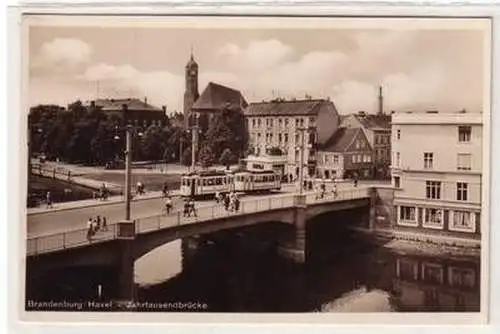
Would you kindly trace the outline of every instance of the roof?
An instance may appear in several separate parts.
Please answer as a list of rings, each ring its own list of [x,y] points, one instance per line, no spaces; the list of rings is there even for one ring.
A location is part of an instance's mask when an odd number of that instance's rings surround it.
[[[123,105],[127,105],[128,110],[153,111],[162,111],[162,109],[156,107],[149,104],[145,101],[141,100],[137,98],[124,98],[122,99],[98,99],[94,101],[96,106],[101,108],[101,110],[106,111],[121,111]]]
[[[255,103],[251,103],[248,108],[244,111],[245,116],[267,116],[286,115],[290,116],[297,115],[317,115],[321,107],[326,104],[333,104],[333,102],[327,100],[319,99],[312,100],[311,98],[306,100],[277,100]]]
[[[248,104],[242,95],[240,91],[218,84],[209,81],[209,83],[196,102],[191,109],[199,111],[206,110],[221,110],[225,108],[246,108]]]
[[[336,152],[343,152],[347,151],[347,150],[361,130],[361,128],[350,128],[340,127],[325,144],[321,150],[325,151]]]
[[[381,114],[363,114],[365,115],[356,114],[355,116],[365,129],[390,129],[391,127],[391,115]]]

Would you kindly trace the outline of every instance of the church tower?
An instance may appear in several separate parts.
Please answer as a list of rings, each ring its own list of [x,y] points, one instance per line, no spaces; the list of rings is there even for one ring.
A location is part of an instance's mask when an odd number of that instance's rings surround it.
[[[191,114],[191,109],[194,104],[199,97],[198,84],[198,64],[194,60],[193,52],[191,52],[190,61],[186,64],[185,71],[185,84],[186,84],[184,96],[184,109],[183,111],[185,123],[185,127],[188,127]]]

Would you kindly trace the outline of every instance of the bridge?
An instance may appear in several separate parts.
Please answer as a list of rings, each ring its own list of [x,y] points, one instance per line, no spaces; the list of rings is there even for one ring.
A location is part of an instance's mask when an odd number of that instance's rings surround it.
[[[119,265],[120,297],[126,300],[133,299],[134,293],[133,270],[135,260],[154,249],[173,240],[269,222],[277,222],[284,226],[288,226],[287,231],[278,242],[281,255],[300,263],[305,262],[306,235],[306,223],[313,218],[324,213],[358,208],[362,208],[367,222],[371,225],[375,219],[374,201],[376,197],[376,187],[365,186],[338,190],[337,194],[329,193],[322,197],[317,193],[295,194],[277,194],[264,197],[242,198],[239,212],[228,211],[220,204],[197,204],[197,216],[185,217],[180,210],[167,214],[159,214],[128,221],[120,221],[109,224],[106,230],[99,231],[91,240],[87,240],[87,228],[80,228],[59,233],[29,237],[27,241],[27,266],[33,269],[42,267],[46,270],[67,264],[76,265]]]

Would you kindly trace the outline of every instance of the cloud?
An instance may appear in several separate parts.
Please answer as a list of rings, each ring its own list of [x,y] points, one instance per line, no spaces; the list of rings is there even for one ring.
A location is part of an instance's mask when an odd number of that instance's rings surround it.
[[[95,85],[99,84],[99,96],[108,96],[117,98],[122,97],[130,97],[132,96],[141,98],[148,97],[148,102],[157,106],[167,105],[168,110],[173,111],[173,110],[182,111],[182,100],[184,85],[184,77],[165,71],[149,71],[143,72],[128,64],[124,65],[114,65],[102,63],[87,67],[83,74],[77,76],[78,80]]]
[[[382,31],[356,32],[350,31],[348,35],[352,43],[337,44],[335,37],[322,50],[311,48],[309,52],[300,52],[299,48],[274,38],[250,41],[243,44],[229,43],[215,50],[215,63],[200,63],[199,89],[201,93],[210,80],[240,90],[249,101],[268,100],[277,96],[288,98],[302,98],[307,93],[315,98],[331,97],[340,113],[344,114],[358,111],[377,112],[378,85],[384,86],[384,99],[386,110],[416,110],[435,109],[450,111],[462,109],[479,110],[482,103],[481,49],[477,47],[477,38],[473,36],[464,40],[457,34],[452,39],[450,34]],[[100,63],[90,64],[92,48],[77,39],[62,40],[55,39],[41,47],[38,55],[40,64],[77,64],[73,77],[65,81],[71,91],[76,87],[93,87],[90,91],[95,92],[96,82],[99,82],[100,96],[119,97],[148,97],[148,101],[158,106],[165,104],[169,110],[183,111],[184,75],[162,70],[145,71],[130,64],[117,64],[117,60]],[[44,93],[53,95],[55,99],[67,95],[54,90],[41,89]],[[55,79],[52,70],[43,74],[50,80]],[[68,49],[60,53],[55,52],[64,46]],[[430,47],[438,45],[443,48]],[[59,86],[63,91],[65,85]],[[447,44],[443,41],[453,41]]]
[[[216,51],[216,55],[221,61],[225,61],[231,69],[242,72],[259,70],[260,71],[268,69],[279,64],[293,55],[293,47],[284,44],[280,41],[275,39],[270,39],[268,40],[260,40],[252,41],[245,47],[241,47],[235,44],[227,44],[223,46]]]
[[[93,50],[88,44],[79,39],[59,38],[54,38],[52,41],[44,43],[40,48],[34,58],[31,64],[33,69],[46,69],[60,71],[74,70],[86,64],[90,61]]]

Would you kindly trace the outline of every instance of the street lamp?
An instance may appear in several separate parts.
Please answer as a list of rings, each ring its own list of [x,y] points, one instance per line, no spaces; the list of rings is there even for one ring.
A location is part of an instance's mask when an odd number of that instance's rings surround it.
[[[125,126],[126,139],[125,158],[125,203],[125,220],[129,222],[130,218],[131,194],[131,179],[132,147],[132,143],[133,129],[132,125],[128,123],[127,113],[128,109],[127,105],[122,105],[123,118]],[[115,140],[119,140],[121,138],[116,134],[114,137]],[[142,137],[143,134],[140,130],[137,134],[138,136]]]
[[[191,171],[193,172],[195,171],[196,161],[196,151],[198,147],[198,136],[201,132],[201,131],[198,124],[198,118],[196,114],[192,114],[192,123],[186,131],[187,133],[191,133]]]
[[[303,177],[304,157],[304,153],[305,145],[304,141],[305,137],[305,133],[308,131],[307,128],[301,127],[295,129],[301,134],[299,139],[300,141],[300,145],[297,145],[297,149],[301,150],[300,151],[300,156],[299,177],[299,194],[302,195],[303,191]]]

